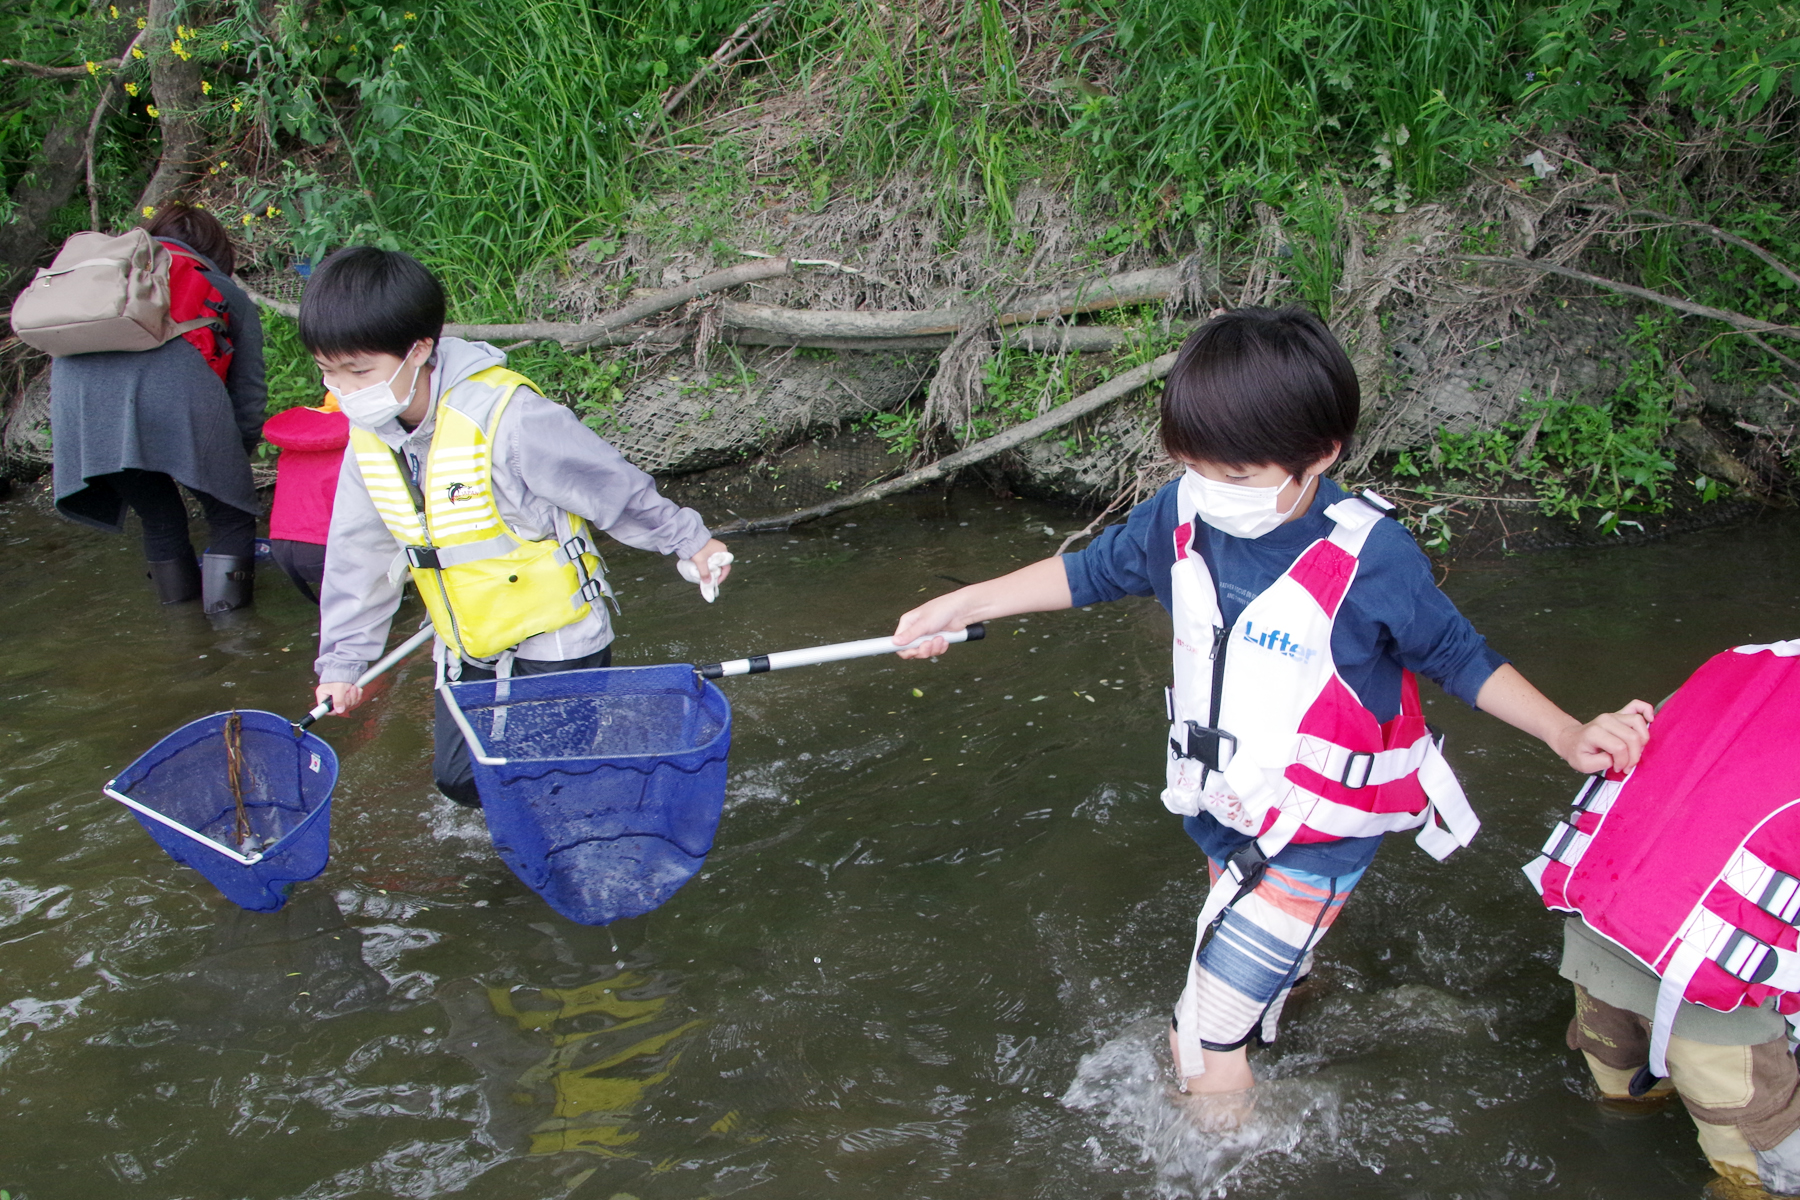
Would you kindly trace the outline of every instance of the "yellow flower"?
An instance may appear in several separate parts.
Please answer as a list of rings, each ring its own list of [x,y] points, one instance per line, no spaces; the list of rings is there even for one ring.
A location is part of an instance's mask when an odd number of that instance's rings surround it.
[[[266,209],[266,217],[273,218],[281,215],[282,210],[270,203]]]
[[[408,11],[404,13],[404,20],[416,20],[416,13]]]
[[[396,43],[392,48],[394,52],[399,52],[405,49],[404,43]]]
[[[187,61],[191,56],[184,46],[182,41],[178,39],[170,43],[170,50],[184,61]]]
[[[212,90],[211,82],[203,80],[201,84],[203,95],[210,95]]]
[[[141,215],[146,218],[154,217],[156,209],[152,206],[146,205],[141,210]]]
[[[241,99],[235,98],[231,101],[231,108],[233,112],[240,112],[242,107]]]
[[[177,30],[177,35],[178,39],[186,39],[193,36],[193,31],[182,25],[178,25]]]
[[[230,48],[230,42],[224,42],[221,46],[221,52],[229,52]]]
[[[131,57],[142,60],[140,59],[146,58],[141,48],[134,46],[131,50]]]
[[[97,64],[93,61],[89,60],[85,64],[87,70],[90,75],[98,75],[98,69]]]
[[[160,110],[153,104],[147,106],[146,111],[149,116],[153,118],[160,118]]]
[[[124,89],[129,96],[136,97],[139,93],[139,85],[134,82],[125,82]]]
[[[147,23],[145,18],[141,17],[136,20],[136,27],[141,30],[146,28]]]
[[[245,213],[242,217],[242,223],[245,227],[251,225],[254,219],[253,213]]]
[[[116,5],[109,6],[109,12],[111,19],[118,19],[120,14]]]

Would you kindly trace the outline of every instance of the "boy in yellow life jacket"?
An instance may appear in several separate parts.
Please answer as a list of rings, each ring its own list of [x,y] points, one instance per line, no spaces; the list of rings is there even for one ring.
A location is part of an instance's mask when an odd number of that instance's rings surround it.
[[[442,336],[446,305],[442,287],[426,268],[404,253],[354,246],[331,255],[313,271],[299,314],[300,336],[351,423],[350,445],[340,472],[326,547],[316,697],[342,716],[364,699],[354,681],[382,650],[409,573],[435,626],[439,667],[451,679],[485,679],[609,666],[612,637],[595,535],[600,530],[625,544],[690,560],[704,586],[716,587],[729,572],[729,555],[695,512],[660,496],[652,479],[505,364],[504,353],[487,344]],[[458,804],[479,805],[468,749],[439,698],[435,732],[434,778],[440,790]]]

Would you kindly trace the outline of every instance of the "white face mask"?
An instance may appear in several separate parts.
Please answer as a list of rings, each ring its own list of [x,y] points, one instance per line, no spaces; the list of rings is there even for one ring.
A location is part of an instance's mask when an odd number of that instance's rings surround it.
[[[394,374],[384,381],[350,392],[337,392],[339,406],[351,422],[372,431],[385,425],[404,411],[412,401],[422,367],[415,369],[412,382],[405,398],[396,397],[391,385],[405,369],[415,344],[402,359]]]
[[[1248,539],[1258,538],[1280,526],[1293,512],[1304,497],[1310,476],[1303,480],[1289,479],[1302,485],[1293,505],[1284,511],[1278,508],[1278,497],[1287,482],[1271,487],[1256,487],[1213,481],[1189,466],[1182,482],[1198,514],[1209,525],[1231,536]]]

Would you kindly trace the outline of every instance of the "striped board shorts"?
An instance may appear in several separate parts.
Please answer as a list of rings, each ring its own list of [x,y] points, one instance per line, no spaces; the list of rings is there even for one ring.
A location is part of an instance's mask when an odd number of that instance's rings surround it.
[[[1175,1010],[1175,1025],[1182,1048],[1184,1070],[1197,1074],[1199,1048],[1221,1051],[1235,1050],[1256,1039],[1265,1044],[1275,1040],[1281,1010],[1292,987],[1310,972],[1312,951],[1333,923],[1367,868],[1328,877],[1271,862],[1257,887],[1228,910],[1214,935],[1207,940],[1205,927],[1199,928],[1184,990]],[[1223,865],[1208,857],[1212,885],[1217,888]]]

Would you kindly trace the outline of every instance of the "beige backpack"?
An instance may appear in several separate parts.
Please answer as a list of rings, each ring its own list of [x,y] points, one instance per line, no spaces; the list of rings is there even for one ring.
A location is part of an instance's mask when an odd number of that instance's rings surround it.
[[[16,299],[10,312],[13,331],[27,345],[57,357],[105,351],[142,351],[156,348],[176,337],[209,325],[222,331],[225,323],[212,316],[174,323],[170,317],[172,252],[140,227],[116,237],[94,232],[75,233],[66,241],[50,267],[41,269]]]

